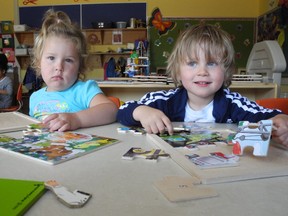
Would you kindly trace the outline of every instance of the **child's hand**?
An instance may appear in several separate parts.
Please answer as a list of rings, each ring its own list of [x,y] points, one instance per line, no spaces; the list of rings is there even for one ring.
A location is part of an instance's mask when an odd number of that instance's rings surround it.
[[[288,115],[282,114],[280,114],[272,118],[273,122],[273,124],[276,128],[276,130],[273,130],[272,133],[273,140],[274,140],[279,143],[287,147],[288,147]]]
[[[161,111],[147,106],[139,106],[134,110],[133,115],[133,116],[136,121],[140,121],[142,125],[145,129],[147,133],[152,133],[156,134],[157,133],[162,133],[166,131],[164,130],[167,130],[169,134],[173,134],[173,128],[171,122],[167,116]]]
[[[47,117],[43,120],[43,123],[48,127],[50,131],[58,131],[77,130],[75,129],[79,128],[80,122],[76,114],[74,113],[55,113],[57,114],[52,114]]]

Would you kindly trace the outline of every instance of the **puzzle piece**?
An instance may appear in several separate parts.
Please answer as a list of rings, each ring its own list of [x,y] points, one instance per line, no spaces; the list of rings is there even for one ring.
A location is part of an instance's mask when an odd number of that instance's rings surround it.
[[[139,127],[118,127],[117,130],[119,133],[128,133],[130,132],[137,135],[141,135],[146,133],[146,132],[143,128]]]
[[[81,207],[86,204],[91,197],[92,195],[83,191],[75,190],[72,192],[71,192],[65,187],[59,184],[57,181],[53,180],[50,180],[44,183],[45,187],[53,192],[61,202],[69,207],[73,208],[77,208]]]
[[[270,141],[273,124],[272,120],[263,120],[258,123],[251,123],[247,121],[243,121],[239,122],[238,129],[239,127],[239,132],[233,135],[233,137],[231,141],[233,144],[233,154],[236,155],[242,155],[245,148],[249,146],[254,148],[253,151],[253,155],[258,156],[267,156],[269,148]]]
[[[182,131],[189,132],[193,131],[206,130],[211,128],[211,126],[203,125],[193,122],[184,122],[184,123],[177,126],[173,127],[173,130],[176,132]]]
[[[184,201],[191,200],[200,199],[218,196],[218,193],[213,188],[205,186],[199,185],[198,181],[200,180],[194,177],[185,177],[171,176],[167,176],[163,178],[163,179],[155,181],[154,184],[156,187],[169,201],[174,202]]]
[[[26,130],[23,130],[24,137],[25,136],[38,136],[44,133],[48,133],[49,131],[49,129],[42,123],[36,123],[28,125]]]
[[[143,159],[152,160],[156,160],[156,162],[159,157],[163,157],[165,158],[169,157],[169,154],[165,153],[164,151],[160,149],[144,150],[142,148],[132,147],[122,156],[122,159],[124,159],[132,160],[136,157],[145,158]]]
[[[230,155],[222,153],[223,152],[213,152],[208,155],[204,156],[200,156],[197,154],[193,154],[185,155],[190,161],[201,168],[214,168],[225,167],[236,166],[238,165],[239,157],[235,155],[231,154]]]

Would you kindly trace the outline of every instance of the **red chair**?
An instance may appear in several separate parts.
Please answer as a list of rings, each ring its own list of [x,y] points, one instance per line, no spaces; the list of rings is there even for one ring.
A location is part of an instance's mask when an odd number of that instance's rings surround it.
[[[256,100],[256,103],[266,108],[274,109],[278,109],[282,111],[284,113],[288,115],[288,98],[263,98],[265,99],[260,99]]]
[[[19,83],[16,96],[17,105],[14,105],[10,107],[6,108],[4,108],[0,109],[0,112],[9,112],[18,111],[23,107],[22,92],[22,83]]]
[[[110,96],[107,97],[114,102],[118,108],[120,107],[121,103],[120,99],[116,97]]]

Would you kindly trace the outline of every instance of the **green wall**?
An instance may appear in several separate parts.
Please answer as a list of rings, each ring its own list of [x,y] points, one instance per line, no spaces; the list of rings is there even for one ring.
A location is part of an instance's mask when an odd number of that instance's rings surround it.
[[[153,27],[149,27],[148,31],[149,33],[149,53],[151,65],[150,67],[150,71],[156,71],[157,67],[166,67],[167,56],[171,52],[179,33],[180,32],[189,26],[197,24],[203,20],[207,23],[219,26],[230,34],[232,39],[235,51],[235,59],[237,68],[245,68],[250,52],[255,41],[255,37],[256,19],[198,19],[188,18],[184,19],[174,18],[168,18],[164,20],[173,22],[175,26],[172,30],[168,30],[166,34],[162,35]]]

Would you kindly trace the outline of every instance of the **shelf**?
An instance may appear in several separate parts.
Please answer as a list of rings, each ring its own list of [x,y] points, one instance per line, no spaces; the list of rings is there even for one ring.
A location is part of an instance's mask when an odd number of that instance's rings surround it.
[[[129,55],[132,53],[128,52],[130,53],[121,53],[109,52],[103,53],[105,52],[89,52],[90,55],[117,55],[115,56],[120,55]]]
[[[147,40],[147,28],[110,28],[104,29],[82,29],[82,31],[86,37],[87,41],[88,49],[88,67],[91,71],[95,71],[99,69],[104,71],[104,65],[112,56],[116,60],[121,57],[127,58],[132,53],[128,52],[119,53],[116,51],[120,48],[127,49],[127,44],[134,44],[136,40]],[[27,31],[15,32],[16,43],[15,44],[17,47],[19,44],[23,44],[29,47],[33,47],[35,38],[38,33],[38,30],[31,30]],[[26,70],[30,63],[30,55],[17,55],[16,58],[21,70]],[[121,44],[113,44],[113,39],[112,41],[114,31],[121,31],[122,38],[121,39]],[[113,52],[106,52],[111,50]]]
[[[16,41],[17,40],[15,45],[17,46],[19,44],[24,44],[28,46],[33,47],[34,43],[35,34],[37,34],[37,31],[25,31],[21,32],[17,32],[13,33],[15,34]]]
[[[99,31],[115,31],[119,30],[124,31],[144,31],[142,30],[146,31],[146,28],[96,28],[92,29],[82,29],[83,32],[87,32],[92,31],[92,32]]]
[[[106,95],[112,95],[119,98],[123,101],[135,100],[139,100],[142,96],[148,92],[155,91],[164,90],[168,90],[174,88],[174,84],[159,83],[155,83],[151,84],[151,83],[138,82],[136,83],[130,82],[119,79],[119,83],[117,82],[117,78],[114,78],[112,83],[109,81],[99,82],[99,86]],[[235,85],[233,84],[229,87],[231,91],[235,92],[239,92],[243,96],[247,96],[250,100],[254,100],[264,98],[269,98],[267,97],[273,98],[277,97],[278,89],[277,84],[273,83],[264,84],[260,83],[252,86],[248,84],[244,85]]]
[[[122,44],[133,43],[137,40],[146,40],[147,38],[147,29],[145,28],[136,28],[132,29],[124,28],[113,28],[109,29],[84,29],[83,31],[85,35],[86,33],[87,40],[89,45],[113,45],[112,40],[113,34],[111,34],[115,31],[121,31],[122,33]]]

